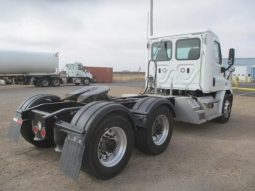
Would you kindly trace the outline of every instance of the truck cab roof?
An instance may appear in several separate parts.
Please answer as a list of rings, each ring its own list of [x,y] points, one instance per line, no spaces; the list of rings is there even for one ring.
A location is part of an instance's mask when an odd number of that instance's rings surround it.
[[[170,34],[166,35],[156,35],[149,37],[150,42],[151,41],[163,39],[176,38],[180,38],[178,37],[186,36],[184,37],[191,36],[189,37],[200,35],[204,35],[208,34],[214,36],[218,39],[218,36],[212,31],[208,29],[204,29],[206,30],[192,31],[191,31],[187,33]]]

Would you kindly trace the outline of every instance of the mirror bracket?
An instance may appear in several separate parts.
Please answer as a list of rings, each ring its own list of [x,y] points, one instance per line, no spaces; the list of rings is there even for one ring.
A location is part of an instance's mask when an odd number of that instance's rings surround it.
[[[225,67],[221,67],[221,73],[223,73],[227,70],[226,69]]]

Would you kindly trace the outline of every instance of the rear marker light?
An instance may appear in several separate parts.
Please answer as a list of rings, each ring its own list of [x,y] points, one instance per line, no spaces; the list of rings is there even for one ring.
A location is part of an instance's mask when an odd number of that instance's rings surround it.
[[[39,121],[38,120],[37,126],[39,130],[39,132],[42,128],[42,123]]]
[[[13,122],[14,120],[18,125],[22,125],[23,121],[22,119],[18,118],[13,118]]]

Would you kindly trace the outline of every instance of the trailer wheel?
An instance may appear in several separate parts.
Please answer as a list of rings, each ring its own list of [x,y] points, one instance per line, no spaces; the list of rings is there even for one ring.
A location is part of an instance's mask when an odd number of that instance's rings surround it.
[[[60,79],[56,78],[55,77],[52,81],[52,86],[56,87],[59,86],[60,86]]]
[[[45,78],[41,79],[41,85],[42,87],[46,87],[50,86],[50,80],[48,78]]]
[[[222,116],[216,119],[217,122],[222,123],[226,123],[229,119],[231,114],[232,104],[232,96],[227,94],[224,97],[223,101],[222,110]]]
[[[96,177],[102,179],[107,179],[111,178],[115,176],[125,167],[128,162],[132,152],[134,141],[134,135],[132,127],[130,122],[124,115],[116,114],[111,114],[105,117],[100,123],[93,131],[86,141],[85,146],[85,151],[83,160],[82,169]]]
[[[84,86],[85,85],[89,85],[90,83],[90,79],[89,78],[85,78],[83,81]]]
[[[168,108],[164,106],[161,106],[155,110],[151,114],[148,122],[148,126],[144,128],[139,128],[136,134],[135,139],[135,143],[137,148],[146,153],[155,155],[158,154],[162,153],[167,147],[171,139],[173,130],[173,118],[171,112]]]

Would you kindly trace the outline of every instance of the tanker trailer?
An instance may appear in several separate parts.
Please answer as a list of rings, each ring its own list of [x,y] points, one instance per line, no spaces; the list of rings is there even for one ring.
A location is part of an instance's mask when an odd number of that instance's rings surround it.
[[[59,60],[58,53],[31,52],[19,51],[0,51],[0,80],[4,80],[6,84],[33,84],[36,86],[41,86],[45,87],[50,86],[58,86],[62,83],[62,79],[60,77],[58,73],[58,68]]]

